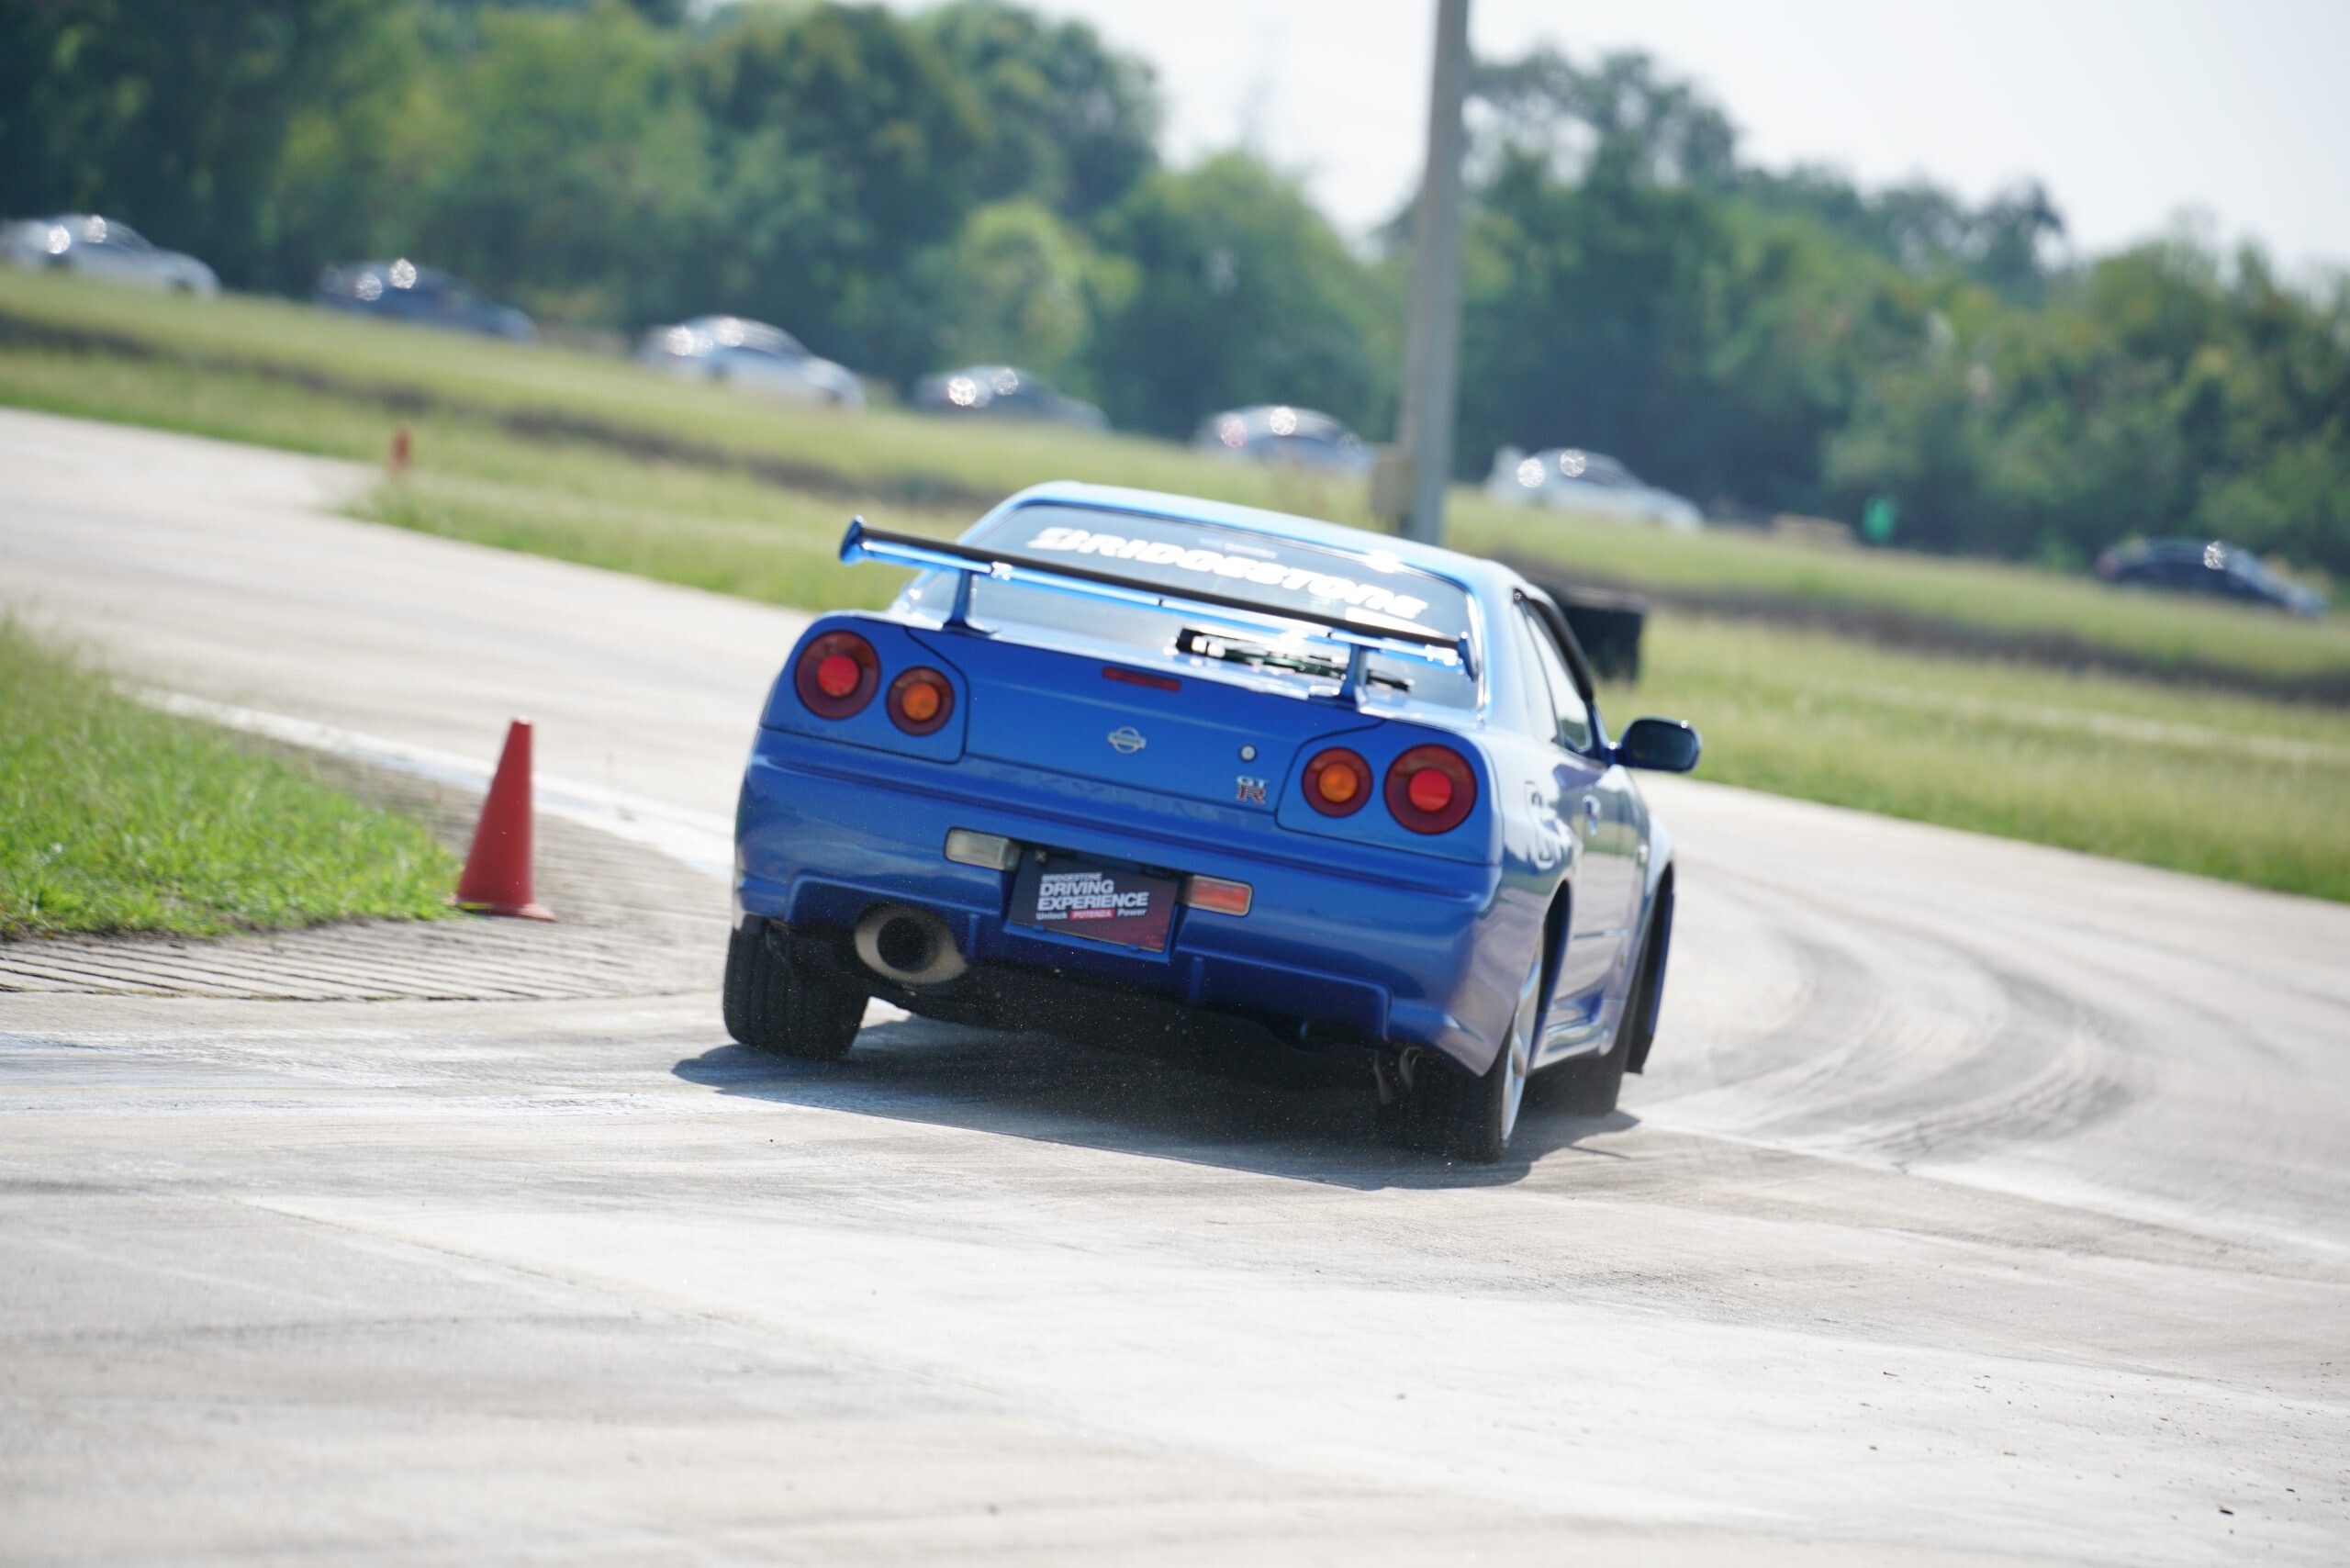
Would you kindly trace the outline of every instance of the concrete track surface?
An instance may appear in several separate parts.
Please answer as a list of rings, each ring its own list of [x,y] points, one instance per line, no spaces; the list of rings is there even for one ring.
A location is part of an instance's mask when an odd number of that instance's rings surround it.
[[[0,995],[0,1558],[15,1561],[1418,1562],[2337,1562],[2350,1558],[2350,910],[1672,779],[1651,790],[1684,853],[1683,933],[1653,1070],[1605,1121],[1533,1108],[1510,1164],[1472,1170],[1374,1150],[1360,1095],[1245,1086],[1042,1040],[885,1020],[835,1069],[777,1066],[728,1046],[703,991],[620,1002],[330,1004]],[[485,758],[509,712],[538,719],[542,774],[722,815],[756,705],[800,618],[716,598],[337,520],[332,498],[365,476],[284,456],[25,416],[0,416],[0,598],[89,643],[130,678]]]

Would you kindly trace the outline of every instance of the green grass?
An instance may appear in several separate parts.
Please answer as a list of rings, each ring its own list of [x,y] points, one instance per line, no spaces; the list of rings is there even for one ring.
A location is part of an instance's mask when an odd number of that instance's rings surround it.
[[[1857,648],[1845,638],[1668,614],[1651,623],[1639,687],[1603,693],[1612,722],[1654,712],[1690,720],[1705,735],[1703,778],[2335,900],[2350,899],[2350,715],[2335,710],[2210,693],[2156,683]]]
[[[788,466],[816,488],[871,511],[883,497],[946,496],[961,521],[986,501],[1043,478],[1071,478],[1169,489],[1364,523],[1367,499],[1360,485],[1298,480],[1153,440],[1037,427],[960,424],[879,408],[862,417],[787,409],[720,388],[684,384],[617,358],[409,329],[260,297],[188,300],[95,286],[76,279],[0,272],[0,323],[109,337],[162,360],[38,352],[0,338],[0,400],[346,456],[380,456],[398,401],[441,452],[440,468],[473,478],[523,478],[486,449],[458,450],[500,418],[548,416],[686,446],[718,458]],[[1556,562],[1568,571],[1670,593],[1747,596],[1788,607],[1924,618],[2019,639],[2064,639],[2153,670],[2237,672],[2283,686],[2350,684],[2350,614],[2311,623],[2254,610],[2114,592],[2081,576],[1895,552],[1818,549],[1732,530],[1688,537],[1561,514],[1501,508],[1466,488],[1454,494],[1454,543]],[[286,376],[323,378],[346,395],[287,385]]]
[[[455,862],[414,823],[364,805],[327,787],[297,764],[253,751],[215,728],[154,711],[116,692],[104,677],[35,642],[16,622],[0,621],[0,938],[54,932],[137,931],[194,935],[298,926],[364,914],[430,919],[444,913]]]
[[[1456,495],[1451,542],[1463,550],[1553,561],[1575,574],[1670,593],[1749,597],[1830,609],[1896,613],[2024,638],[2060,637],[2160,667],[2202,666],[2277,678],[2350,676],[2350,617],[2338,612],[2312,622],[2255,608],[2115,590],[2093,579],[1990,561],[1930,558],[1904,553],[1803,545],[1750,531],[1718,529],[1695,535],[1494,504],[1482,496]]]
[[[811,498],[762,493],[769,512],[757,518],[693,509],[682,495],[648,501],[427,475],[378,487],[358,510],[364,518],[422,532],[545,555],[778,604],[872,609],[887,603],[907,574],[867,566],[846,567],[836,559],[845,510]],[[875,514],[874,522],[920,528],[924,519]],[[706,483],[692,487],[707,498],[724,487]]]
[[[365,397],[217,364],[0,343],[0,402],[378,462],[397,422],[414,429],[414,470],[358,501],[358,513],[382,522],[788,605],[871,606],[887,599],[902,575],[836,563],[839,532],[851,510],[884,525],[946,535],[970,521],[972,503],[907,501],[926,484],[1012,486],[1057,473],[1171,487],[1344,516],[1332,493],[1273,494],[1270,476],[1154,443],[1024,431],[975,431],[880,411],[861,420],[789,411],[653,376],[613,362],[393,329],[249,299],[192,304],[0,276],[0,314],[31,296],[207,355],[227,355],[257,320],[281,328],[273,355],[348,351],[368,375],[462,392],[468,405],[439,402],[399,414]],[[2237,697],[2173,681],[2077,675],[2018,660],[1925,656],[1782,625],[1714,621],[1666,610],[1652,617],[1643,686],[1610,696],[1610,713],[1676,712],[1707,732],[1707,778],[2337,899],[2350,892],[2350,710]],[[1794,603],[1874,606],[2030,636],[2054,629],[2139,654],[2290,678],[2350,670],[2341,617],[2313,626],[2219,607],[2115,595],[2089,583],[2017,567],[1796,546],[1729,532],[1684,539],[1653,531],[1505,509],[1462,494],[1456,510],[1461,544],[1562,559],[1584,573],[1675,589],[1757,591]],[[727,463],[646,460],[590,442],[524,439],[468,406],[523,407],[531,395],[576,414],[586,407],[738,446],[746,462],[778,454],[811,464],[814,488],[779,484]]]
[[[685,382],[623,359],[389,324],[285,301],[233,296],[195,300],[90,285],[85,280],[0,270],[0,316],[43,327],[107,335],[209,369],[253,368],[319,377],[375,395],[441,402],[477,414],[555,413],[750,459],[781,461],[830,476],[844,487],[931,488],[970,497],[996,498],[1045,478],[1063,478],[1178,490],[1262,505],[1309,505],[1329,511],[1361,510],[1355,486],[1337,495],[1167,442],[1032,424],[957,422],[881,406],[860,415],[790,408],[725,388]]]

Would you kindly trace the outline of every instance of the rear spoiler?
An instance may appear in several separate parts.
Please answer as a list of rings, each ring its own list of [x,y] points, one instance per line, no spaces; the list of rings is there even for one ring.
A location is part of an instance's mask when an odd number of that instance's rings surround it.
[[[979,577],[1155,608],[1171,609],[1252,631],[1290,634],[1300,631],[1349,650],[1341,699],[1357,700],[1362,686],[1364,655],[1378,653],[1475,673],[1471,640],[1466,634],[1455,637],[1372,615],[1342,616],[1304,610],[1278,609],[1206,589],[1182,591],[1143,578],[874,529],[860,517],[852,519],[839,551],[845,565],[865,560],[959,574],[956,596],[946,624],[968,630],[971,583]]]

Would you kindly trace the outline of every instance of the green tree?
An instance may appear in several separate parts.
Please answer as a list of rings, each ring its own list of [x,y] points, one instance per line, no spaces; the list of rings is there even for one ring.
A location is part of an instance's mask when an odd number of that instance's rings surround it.
[[[1102,222],[1103,247],[1133,267],[1132,291],[1099,321],[1091,355],[1096,386],[1117,422],[1172,435],[1188,434],[1203,417],[1224,407],[1284,401],[1321,409],[1376,434],[1387,418],[1393,334],[1370,273],[1294,183],[1237,151],[1212,158],[1193,170],[1151,175]]]
[[[1561,182],[1549,160],[1525,150],[1510,149],[1479,195],[1464,262],[1463,365],[1457,452],[1463,473],[1480,472],[1495,444],[1587,446],[1620,456],[1644,473],[1684,487],[1703,479],[1714,430],[1707,376],[1712,309],[1708,293],[1728,265],[1730,238],[1715,204],[1691,186],[1666,186],[1647,178],[1613,145],[1602,150],[1579,185]]]
[[[245,282],[297,293],[308,290],[321,267],[334,262],[397,254],[418,243],[421,201],[435,172],[448,162],[465,133],[465,117],[447,99],[448,73],[435,51],[435,15],[421,7],[396,4],[378,12],[375,25],[359,33],[321,69],[322,92],[296,110],[287,121],[274,181],[274,206],[279,219],[263,270]]]
[[[975,95],[990,132],[977,188],[990,201],[1025,196],[1067,216],[1082,219],[1122,199],[1156,163],[1161,113],[1150,68],[1139,60],[1113,52],[1083,22],[1051,22],[1002,0],[957,0],[925,14],[921,22],[932,43]]]
[[[430,173],[420,201],[414,253],[561,319],[626,321],[672,310],[690,295],[685,277],[709,203],[702,126],[674,51],[657,30],[615,2],[579,17],[554,12],[489,12],[481,17],[481,49],[457,65],[442,101],[463,106],[442,162]]]
[[[740,8],[699,43],[690,65],[713,140],[725,231],[697,236],[697,242],[733,249],[718,273],[742,289],[740,307],[787,321],[818,347],[864,367],[903,377],[929,368],[938,347],[935,309],[909,285],[929,250],[956,235],[975,202],[976,181],[989,146],[987,125],[968,91],[919,28],[878,6]],[[757,211],[769,199],[780,216]]]
[[[1014,200],[978,208],[952,244],[934,252],[918,283],[934,302],[940,318],[939,348],[942,360],[1019,363],[1071,390],[1091,389],[1083,360],[1097,305],[1122,298],[1128,285],[1126,269],[1096,256],[1083,237],[1035,200]]]
[[[147,230],[159,243],[199,253],[232,282],[253,283],[267,278],[284,225],[275,201],[280,153],[288,122],[306,106],[328,101],[338,59],[368,44],[386,17],[373,0],[183,0],[161,6],[130,0],[14,0],[0,8],[0,212],[21,214],[96,208]]]
[[[1569,179],[1593,160],[1605,157],[1625,171],[1654,182],[1722,187],[1736,178],[1735,131],[1724,112],[1690,84],[1667,77],[1650,56],[1636,52],[1612,53],[1587,70],[1550,47],[1539,47],[1515,62],[1478,62],[1469,84],[1477,149],[1483,157],[1539,158]]]

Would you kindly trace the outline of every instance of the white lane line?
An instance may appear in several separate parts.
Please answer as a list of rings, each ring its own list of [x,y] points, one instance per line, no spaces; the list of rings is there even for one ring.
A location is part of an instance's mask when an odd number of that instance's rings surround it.
[[[733,824],[724,817],[542,773],[532,780],[535,810],[648,846],[716,879],[732,880]],[[494,766],[489,761],[274,713],[150,689],[134,694],[158,709],[295,745],[476,791],[486,790]]]

